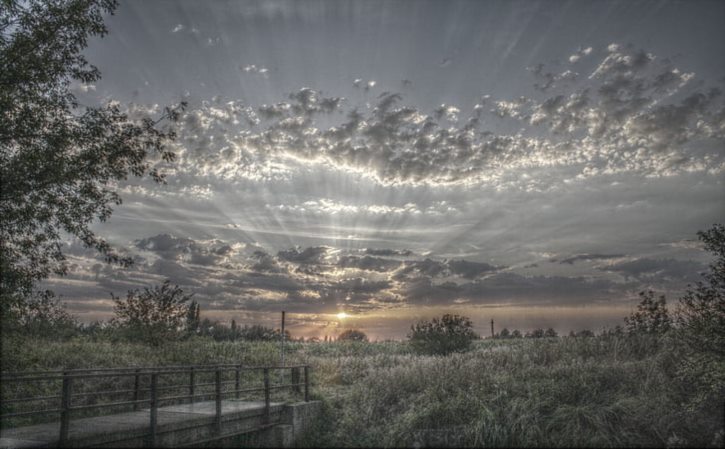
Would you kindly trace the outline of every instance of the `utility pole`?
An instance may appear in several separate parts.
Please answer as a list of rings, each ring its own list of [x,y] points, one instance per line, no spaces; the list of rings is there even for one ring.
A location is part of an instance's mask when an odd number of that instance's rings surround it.
[[[494,329],[494,321],[495,320],[491,319],[491,337],[494,338],[495,338]]]
[[[284,345],[285,341],[285,311],[281,311],[281,316],[281,366],[285,366],[285,359],[284,361],[285,351]],[[284,370],[280,370],[280,383],[282,383],[284,372]]]

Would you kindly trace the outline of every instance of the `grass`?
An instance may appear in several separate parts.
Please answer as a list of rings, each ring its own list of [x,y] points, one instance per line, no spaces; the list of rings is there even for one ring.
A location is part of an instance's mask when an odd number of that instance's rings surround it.
[[[561,447],[701,446],[722,445],[722,410],[684,407],[690,393],[677,376],[680,363],[676,345],[666,337],[603,337],[478,341],[470,352],[445,356],[416,356],[405,342],[364,343],[350,342],[287,344],[287,364],[310,363],[314,379],[313,397],[324,401],[324,419],[300,443],[306,446],[364,446],[387,447],[419,445]],[[279,343],[221,342],[201,339],[172,343],[156,348],[130,343],[109,343],[78,339],[65,342],[5,339],[2,348],[3,371],[187,364],[240,363],[247,365],[266,365],[279,363]]]

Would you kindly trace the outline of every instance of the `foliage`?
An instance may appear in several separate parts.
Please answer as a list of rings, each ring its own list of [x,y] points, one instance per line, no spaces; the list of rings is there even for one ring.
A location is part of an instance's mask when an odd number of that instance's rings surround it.
[[[511,334],[509,330],[507,328],[503,328],[500,332],[497,337],[500,338],[506,339],[507,338],[511,338]]]
[[[574,330],[570,331],[569,336],[570,337],[590,338],[595,336],[594,332],[588,329],[584,329],[577,332],[573,331]]]
[[[685,295],[680,298],[676,321],[683,330],[682,337],[686,339],[690,347],[725,357],[725,226],[716,223],[710,230],[698,232],[699,239],[705,244],[705,249],[715,255],[715,260],[709,265],[709,272],[703,274],[704,280],[689,288]]]
[[[542,328],[537,328],[530,332],[527,332],[525,336],[527,338],[542,338],[545,336],[545,332]]]
[[[32,336],[41,336],[45,338],[64,339],[76,334],[79,326],[75,319],[68,313],[52,292],[48,291],[34,292],[32,296],[9,311],[9,316],[3,315],[2,320],[2,328],[4,333],[13,333]]]
[[[544,337],[551,338],[553,338],[558,337],[558,333],[552,328],[548,328],[544,333]]]
[[[193,295],[185,295],[182,289],[177,286],[171,287],[168,279],[160,286],[155,286],[150,289],[145,287],[143,292],[137,290],[129,290],[125,299],[112,295],[115,305],[115,315],[114,322],[127,331],[126,335],[130,338],[139,340],[154,345],[177,338],[180,334],[189,309],[186,304]]]
[[[349,329],[342,332],[338,337],[338,341],[355,341],[368,342],[368,337],[364,332],[354,329]]]
[[[186,321],[185,324],[186,331],[191,334],[196,334],[200,332],[201,321],[200,320],[200,307],[196,300],[192,300],[189,304],[187,310],[185,318]]]
[[[654,294],[652,290],[639,293],[641,300],[637,307],[637,311],[624,319],[627,332],[631,334],[638,333],[657,334],[661,334],[670,329],[671,323],[666,305],[666,300],[664,295],[660,295],[659,299],[655,299]]]
[[[676,316],[677,330],[676,334],[683,347],[683,355],[679,373],[683,383],[688,386],[691,396],[686,405],[692,409],[698,409],[717,417],[721,420],[725,419],[725,412],[722,408],[722,399],[725,395],[725,226],[716,223],[710,230],[697,232],[707,251],[711,252],[715,257],[709,267],[709,271],[703,274],[703,281],[699,281],[695,286],[690,286],[684,296],[680,298]]]
[[[4,314],[30,296],[34,283],[54,273],[62,275],[67,271],[61,237],[67,233],[77,238],[88,247],[95,248],[109,261],[129,265],[132,259],[120,255],[89,227],[95,219],[105,221],[112,215],[112,205],[121,203],[116,184],[130,175],[141,176],[148,174],[157,182],[163,182],[163,174],[151,168],[148,159],[154,155],[165,161],[172,161],[175,155],[166,149],[165,143],[174,137],[173,133],[159,129],[160,120],[178,118],[179,109],[167,109],[157,121],[147,117],[134,121],[113,102],[101,107],[88,107],[78,102],[70,89],[75,85],[93,83],[101,77],[99,71],[87,62],[82,53],[90,37],[103,37],[107,32],[102,16],[114,12],[116,0],[4,0],[0,9],[0,170],[0,227],[2,234],[0,241],[0,305]]]
[[[673,339],[657,345],[655,335],[639,334],[631,336],[598,336],[591,338],[477,340],[467,354],[451,354],[444,357],[413,354],[408,344],[400,342],[368,343],[359,342],[289,343],[285,359],[291,364],[310,363],[313,383],[312,397],[325,401],[325,424],[305,443],[312,447],[365,447],[414,446],[429,433],[451,433],[457,446],[494,447],[664,447],[669,441],[692,447],[716,446],[722,423],[718,415],[702,408],[690,409],[681,407],[691,393],[677,377]],[[278,342],[217,342],[207,337],[195,337],[156,348],[145,344],[126,342],[114,343],[77,339],[63,342],[29,339],[1,347],[4,370],[31,370],[98,367],[236,363],[252,366],[279,363]]]
[[[421,353],[434,354],[448,354],[452,352],[458,352],[467,350],[473,341],[478,337],[473,330],[473,325],[469,318],[457,315],[445,314],[440,319],[434,318],[429,321],[422,320],[416,324],[411,326],[411,331],[408,336],[411,346],[417,351]]]

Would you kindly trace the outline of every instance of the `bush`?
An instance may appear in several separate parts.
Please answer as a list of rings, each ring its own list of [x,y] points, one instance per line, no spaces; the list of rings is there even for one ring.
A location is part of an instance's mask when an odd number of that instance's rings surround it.
[[[429,321],[421,321],[411,327],[411,332],[408,336],[411,345],[417,352],[431,354],[448,354],[454,352],[461,352],[467,350],[470,346],[473,340],[479,338],[472,328],[472,323],[469,318],[463,316],[446,314],[441,319],[435,318]]]
[[[339,335],[338,340],[343,341],[356,341],[367,342],[369,337],[363,332],[358,330],[352,329],[348,329],[343,332]]]
[[[66,311],[64,307],[51,291],[36,291],[30,297],[10,308],[2,317],[2,332],[22,335],[37,336],[45,338],[63,339],[71,337],[77,334],[79,325],[73,317]]]
[[[658,300],[654,298],[654,292],[650,290],[645,292],[640,292],[641,302],[637,305],[637,310],[624,320],[627,331],[631,334],[636,333],[661,334],[670,329],[670,320],[666,305],[665,295],[661,295]]]
[[[140,340],[155,345],[178,338],[181,334],[188,311],[186,303],[193,295],[184,295],[183,290],[177,286],[171,287],[168,280],[161,285],[150,288],[145,288],[143,292],[136,290],[129,290],[125,300],[111,295],[116,304],[115,309],[116,317],[113,321],[129,340]]]

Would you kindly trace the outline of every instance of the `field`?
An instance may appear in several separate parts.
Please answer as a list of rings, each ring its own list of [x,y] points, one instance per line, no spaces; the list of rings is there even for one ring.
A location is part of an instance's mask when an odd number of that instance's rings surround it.
[[[326,414],[314,431],[309,433],[302,443],[309,446],[411,446],[415,445],[484,446],[723,446],[722,411],[694,401],[690,386],[680,378],[678,352],[669,336],[607,336],[583,338],[480,340],[470,352],[445,356],[414,355],[406,342],[359,343],[355,342],[312,343],[287,343],[287,363],[310,363],[313,375],[313,398],[323,400]],[[219,342],[200,338],[153,347],[140,344],[102,342],[80,339],[58,342],[27,339],[4,339],[2,349],[3,371],[16,370],[153,365],[233,363],[249,365],[275,364],[279,362],[279,343]]]

